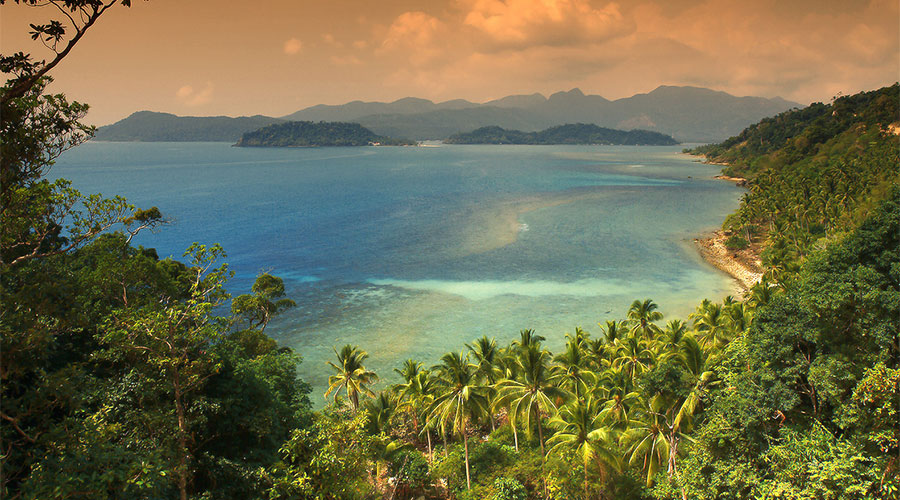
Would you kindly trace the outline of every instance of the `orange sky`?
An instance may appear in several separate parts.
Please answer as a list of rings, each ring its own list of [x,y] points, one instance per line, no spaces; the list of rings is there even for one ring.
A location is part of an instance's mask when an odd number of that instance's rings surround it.
[[[261,2],[225,2],[221,0],[135,0],[132,9],[117,7],[104,15],[54,73],[56,90],[92,106],[88,121],[102,126],[143,108],[185,115],[284,115],[317,103],[337,104],[356,99],[388,101],[411,95],[439,101],[460,98],[479,102],[515,93],[549,93],[574,87],[613,99],[651,90],[662,84],[703,86],[740,95],[779,96],[805,103],[891,84],[900,77],[900,13],[897,0],[694,0],[640,0],[613,2],[598,0],[380,0],[265,0]],[[46,59],[50,53],[29,39],[27,23],[51,14],[51,8],[34,8],[7,3],[0,14],[0,49],[4,54],[23,50]]]

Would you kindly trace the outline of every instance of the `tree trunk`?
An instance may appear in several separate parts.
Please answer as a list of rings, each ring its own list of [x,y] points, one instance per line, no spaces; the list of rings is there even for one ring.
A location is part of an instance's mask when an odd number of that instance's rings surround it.
[[[512,428],[514,436],[514,439],[515,449],[518,453],[519,449],[517,434],[517,430],[515,424],[510,420],[509,424]]]
[[[542,460],[545,455],[545,452],[543,438],[541,421],[541,417],[539,409],[535,407],[536,418],[538,429],[539,439],[541,450]]]
[[[359,402],[358,398],[358,394],[355,390],[354,392],[350,393],[350,397],[353,407],[354,412],[355,414],[358,410]]]
[[[589,485],[588,480],[588,471],[589,457],[585,452],[584,457],[584,499],[589,500],[589,494],[588,489]]]
[[[187,486],[188,472],[187,468],[188,438],[185,413],[183,405],[179,371],[173,367],[173,385],[175,397],[175,405],[179,432],[178,440],[180,449],[178,451],[178,486],[181,500],[187,500]]]
[[[448,455],[448,448],[446,432],[442,432],[443,444],[444,445],[443,450],[443,452],[445,459]]]
[[[431,441],[430,436],[430,429],[426,428],[426,432],[427,442],[429,457],[429,463],[433,463],[433,453]]]
[[[464,440],[465,459],[466,473],[467,486],[467,490],[471,490],[470,480],[469,457],[467,441],[467,435],[465,431],[465,426],[462,431]]]

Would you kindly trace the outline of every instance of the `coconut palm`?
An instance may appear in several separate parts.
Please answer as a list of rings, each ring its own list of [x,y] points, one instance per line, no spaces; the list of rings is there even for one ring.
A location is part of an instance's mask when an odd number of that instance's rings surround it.
[[[640,404],[640,394],[631,390],[632,384],[631,378],[621,370],[609,369],[602,374],[599,385],[606,388],[604,397],[607,401],[601,406],[600,415],[604,424],[610,425],[620,429],[627,425],[629,411],[634,407]]]
[[[520,339],[512,342],[512,346],[520,350],[525,350],[533,346],[540,349],[541,342],[545,340],[544,336],[537,335],[533,329],[524,329],[520,331]]]
[[[652,350],[648,348],[646,341],[634,336],[629,336],[622,341],[617,350],[617,356],[613,361],[612,366],[623,370],[632,381],[655,364],[656,358]]]
[[[631,329],[630,333],[633,335],[639,335],[643,338],[648,339],[652,338],[660,333],[660,328],[653,323],[664,318],[662,313],[657,310],[659,306],[650,299],[645,299],[644,301],[636,300],[632,303],[627,314],[627,319],[631,325]]]
[[[597,459],[601,462],[602,466],[612,465],[616,467],[618,462],[617,457],[613,450],[614,442],[614,431],[610,428],[603,425],[596,400],[589,395],[583,400],[575,400],[561,407],[557,415],[549,421],[549,426],[556,429],[556,433],[548,439],[549,453],[571,451],[582,457],[584,469],[584,496],[585,500],[589,499],[589,466],[592,460]]]
[[[514,360],[519,378],[503,380],[497,384],[497,401],[501,404],[508,404],[510,409],[509,417],[512,425],[521,417],[527,433],[531,432],[532,418],[537,427],[542,456],[545,455],[541,418],[543,413],[553,413],[556,409],[555,399],[565,397],[567,393],[554,385],[551,376],[549,365],[550,352],[531,344],[528,348],[521,348]]]
[[[728,331],[726,323],[727,319],[721,304],[710,303],[702,305],[696,312],[691,314],[694,322],[694,326],[698,334],[698,339],[703,347],[709,347],[713,346],[720,347],[727,343],[729,339]]]
[[[746,331],[752,323],[753,308],[748,302],[737,302],[727,307],[726,311],[727,321],[733,335],[738,335]]]
[[[363,405],[363,409],[368,415],[368,420],[367,424],[370,434],[377,434],[386,431],[390,426],[390,421],[398,407],[398,403],[397,398],[388,391],[383,391],[376,394],[373,399],[367,400]]]
[[[435,397],[436,385],[435,379],[428,370],[420,370],[407,382],[396,387],[400,401],[399,409],[409,412],[413,417],[414,428],[417,434],[425,433],[427,445],[429,460],[433,459],[433,452],[430,434],[432,426],[427,422],[427,413]],[[421,431],[418,424],[422,417],[426,422]]]
[[[466,344],[471,356],[473,357],[476,376],[481,384],[485,386],[489,400],[493,395],[493,387],[500,375],[500,370],[496,364],[499,359],[499,350],[496,342],[493,338],[489,339],[484,335],[481,338],[474,341],[472,345]],[[491,429],[495,431],[495,423],[492,411],[488,416],[491,425]]]
[[[652,485],[653,479],[661,464],[667,463],[670,457],[670,450],[669,441],[665,433],[666,427],[662,413],[664,398],[657,396],[650,400],[647,408],[642,411],[642,418],[629,419],[628,428],[621,436],[620,443],[627,448],[626,458],[632,466],[639,465],[642,471],[646,471],[647,476],[646,483],[648,487]]]
[[[660,341],[658,345],[660,353],[667,352],[677,349],[680,341],[688,331],[688,326],[681,319],[673,319],[668,322],[660,337]]]
[[[361,392],[367,395],[374,396],[373,392],[367,386],[377,381],[378,377],[376,373],[365,368],[363,361],[368,357],[367,353],[356,346],[347,345],[339,352],[334,348],[338,363],[328,362],[336,373],[328,378],[329,386],[324,396],[327,398],[332,391],[336,400],[341,389],[344,388],[355,412],[359,409],[359,393]]]
[[[438,380],[439,387],[429,415],[429,420],[442,429],[450,428],[462,435],[464,443],[467,489],[471,488],[467,431],[467,426],[470,421],[479,417],[489,411],[488,399],[485,393],[485,387],[478,384],[474,367],[468,363],[467,357],[460,353],[451,352],[444,355],[436,369],[441,376]]]
[[[585,377],[590,377],[588,367],[589,357],[586,351],[587,339],[583,331],[577,328],[574,336],[567,335],[566,351],[553,359],[559,364],[552,366],[553,376],[559,386],[565,390],[572,393],[577,399],[586,392],[584,387],[585,383]]]

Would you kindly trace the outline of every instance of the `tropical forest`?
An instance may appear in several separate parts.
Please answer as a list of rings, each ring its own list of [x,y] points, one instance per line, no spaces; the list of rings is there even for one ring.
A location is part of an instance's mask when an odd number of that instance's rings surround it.
[[[1,496],[6,499],[457,499],[461,500],[602,499],[899,499],[900,487],[900,89],[897,84],[788,111],[763,120],[726,141],[687,150],[700,161],[722,164],[724,174],[746,180],[739,208],[722,223],[730,247],[756,252],[765,271],[760,281],[741,294],[703,299],[688,316],[672,317],[651,297],[638,297],[616,317],[564,331],[509,331],[512,343],[474,334],[438,359],[408,359],[389,372],[374,372],[366,344],[334,345],[331,360],[313,368],[328,377],[327,389],[315,391],[297,375],[306,355],[271,338],[266,327],[298,306],[277,273],[260,272],[249,289],[231,292],[227,250],[213,242],[195,243],[180,258],[160,257],[156,250],[132,241],[171,222],[158,206],[134,206],[122,197],[81,193],[72,182],[48,175],[61,155],[91,139],[94,129],[83,121],[89,107],[52,88],[53,70],[108,9],[131,1],[74,0],[56,3],[77,20],[66,28],[55,21],[30,26],[55,52],[47,61],[22,52],[3,54],[0,68],[8,77],[0,92],[0,159],[2,163],[0,277],[0,438]],[[327,123],[276,124],[244,137],[238,145],[304,145],[318,141]],[[339,144],[369,144],[383,139],[360,126],[341,125]],[[565,346],[551,353],[551,335]]]

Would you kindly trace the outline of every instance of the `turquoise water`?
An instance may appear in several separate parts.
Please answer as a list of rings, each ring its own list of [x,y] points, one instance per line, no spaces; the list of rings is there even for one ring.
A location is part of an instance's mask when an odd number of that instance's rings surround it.
[[[303,354],[302,377],[314,385],[314,400],[321,402],[333,346],[356,343],[371,354],[369,365],[390,381],[401,361],[411,356],[428,364],[484,334],[504,343],[518,336],[519,329],[534,328],[556,349],[576,325],[596,333],[598,322],[622,316],[633,299],[653,298],[667,317],[685,317],[702,298],[718,299],[734,291],[732,280],[701,261],[690,243],[698,234],[718,227],[725,216],[736,208],[741,191],[732,184],[711,179],[719,170],[679,153],[681,147],[546,146],[452,146],[405,148],[234,148],[221,143],[90,143],[65,153],[50,173],[71,179],[82,192],[124,195],[138,207],[157,206],[175,222],[154,234],[140,234],[135,243],[156,248],[161,256],[179,256],[191,242],[222,243],[237,277],[228,285],[233,293],[245,293],[258,273],[266,271],[284,278],[288,293],[300,306],[272,322],[266,332]]]

